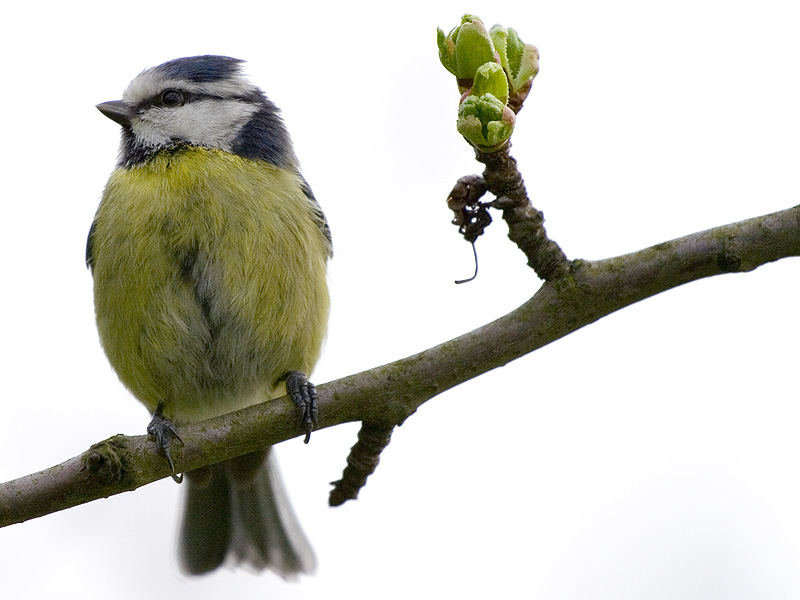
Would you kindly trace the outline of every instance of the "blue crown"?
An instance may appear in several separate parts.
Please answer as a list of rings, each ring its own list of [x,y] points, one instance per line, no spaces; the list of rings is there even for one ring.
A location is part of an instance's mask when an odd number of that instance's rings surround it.
[[[174,59],[160,65],[153,69],[171,79],[181,79],[199,83],[216,81],[226,79],[238,74],[242,60],[224,56],[206,55]]]

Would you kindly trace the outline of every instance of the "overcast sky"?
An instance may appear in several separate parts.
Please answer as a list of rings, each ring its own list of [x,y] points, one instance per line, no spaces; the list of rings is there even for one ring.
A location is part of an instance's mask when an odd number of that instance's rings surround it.
[[[435,28],[451,29],[465,11],[514,28],[541,51],[541,71],[517,123],[512,147],[535,205],[545,213],[547,230],[571,258],[604,259],[697,231],[799,204],[800,143],[799,12],[795,2],[565,0],[371,3],[134,2],[14,3],[4,9],[2,117],[3,214],[0,241],[3,278],[3,418],[0,422],[0,480],[12,479],[63,461],[115,433],[143,434],[150,417],[120,384],[101,351],[94,324],[91,278],[83,263],[86,234],[117,151],[119,128],[95,110],[95,103],[116,98],[141,69],[181,56],[216,53],[247,59],[249,76],[282,108],[303,168],[331,223],[336,253],[329,272],[333,305],[327,344],[313,379],[320,383],[409,355],[485,323],[523,303],[540,285],[498,220],[478,243],[482,271],[474,283],[453,285],[472,271],[472,253],[451,224],[444,198],[458,177],[481,170],[454,127],[458,91],[436,57]],[[426,403],[396,434],[360,499],[336,510],[327,507],[328,482],[338,478],[358,427],[352,424],[317,432],[307,447],[296,438],[277,449],[288,489],[319,558],[318,574],[289,584],[272,575],[227,570],[196,580],[180,575],[174,553],[181,489],[170,480],[0,531],[0,577],[6,598],[179,598],[261,597],[278,599],[475,598],[763,600],[800,597],[800,414],[797,387],[799,260],[790,258],[749,273],[700,281],[651,298]]]

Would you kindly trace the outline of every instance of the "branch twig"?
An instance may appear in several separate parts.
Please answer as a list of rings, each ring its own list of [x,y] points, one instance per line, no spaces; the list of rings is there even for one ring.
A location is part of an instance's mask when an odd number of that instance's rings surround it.
[[[320,428],[356,421],[390,425],[401,422],[424,402],[450,388],[533,351],[627,305],[688,282],[723,273],[748,271],[771,261],[800,254],[800,206],[694,234],[622,256],[598,261],[573,261],[568,276],[544,283],[534,296],[514,311],[473,331],[412,356],[319,386]],[[96,445],[83,454],[51,468],[0,485],[0,527],[143,486],[170,475],[169,468],[152,441],[143,436],[129,437],[118,435]],[[177,471],[185,471],[224,460],[301,435],[293,403],[284,397],[179,429],[185,445],[175,449],[173,457]]]
[[[375,470],[379,462],[381,452],[389,444],[394,427],[390,425],[377,425],[372,423],[364,422],[359,430],[357,442],[351,449],[347,459],[347,465],[340,480],[332,482],[333,488],[329,495],[329,506],[339,506],[348,500],[357,500],[358,493],[365,484],[367,479]]]
[[[516,160],[510,155],[510,142],[504,147],[496,152],[486,153],[476,149],[476,159],[486,166],[483,176],[489,192],[495,195],[496,199],[491,205],[502,210],[502,215],[509,228],[508,236],[527,257],[529,265],[541,279],[548,281],[567,275],[569,264],[565,255],[557,243],[548,238],[543,224],[544,218],[542,212],[534,208],[527,194],[523,179],[517,168]]]
[[[529,265],[541,279],[548,281],[566,276],[569,270],[569,261],[556,242],[548,238],[544,225],[543,213],[532,206],[515,159],[510,154],[510,142],[502,148],[489,153],[475,149],[476,159],[485,165],[483,176],[475,175],[464,176],[456,182],[447,199],[448,206],[454,213],[453,225],[459,225],[459,231],[468,242],[474,243],[492,221],[488,211],[488,207],[500,209],[509,229],[508,236],[526,256]],[[492,202],[480,202],[481,197],[488,191],[497,197]]]

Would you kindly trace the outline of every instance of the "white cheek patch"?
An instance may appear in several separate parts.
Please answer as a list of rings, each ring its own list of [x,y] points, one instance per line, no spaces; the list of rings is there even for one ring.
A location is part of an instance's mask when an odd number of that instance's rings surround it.
[[[183,141],[193,145],[217,148],[230,151],[233,143],[241,129],[258,109],[259,105],[233,100],[213,100],[209,99],[190,102],[182,106],[172,108],[162,107],[151,107],[139,117],[132,120],[131,129],[138,140],[146,146],[161,146],[168,145],[176,141]]]

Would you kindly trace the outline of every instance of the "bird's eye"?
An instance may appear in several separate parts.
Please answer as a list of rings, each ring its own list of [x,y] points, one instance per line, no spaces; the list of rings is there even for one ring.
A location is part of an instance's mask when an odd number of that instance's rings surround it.
[[[182,105],[185,101],[184,96],[181,92],[173,89],[169,89],[162,92],[160,99],[163,106],[170,107],[174,107]]]

